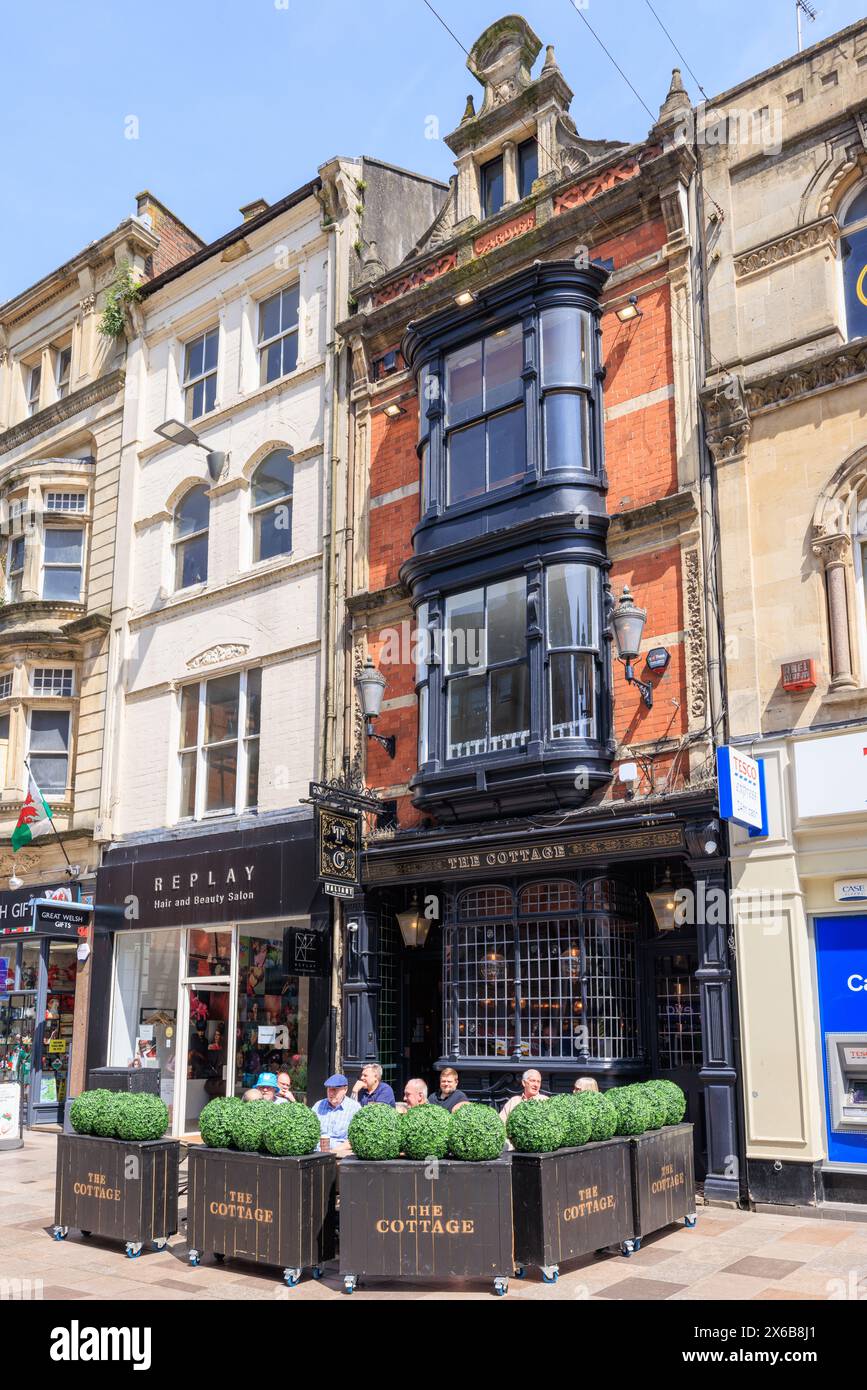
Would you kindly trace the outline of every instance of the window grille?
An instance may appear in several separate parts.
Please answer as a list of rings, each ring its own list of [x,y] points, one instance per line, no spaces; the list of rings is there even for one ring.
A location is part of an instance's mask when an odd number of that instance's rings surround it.
[[[68,697],[73,694],[73,670],[69,668],[34,668],[32,678],[32,691],[34,695]]]
[[[46,510],[54,512],[85,512],[86,496],[84,492],[51,491],[46,494]],[[23,507],[23,503],[19,505]]]
[[[655,982],[658,1056],[660,1069],[672,1070],[682,1067],[699,1067],[702,1063],[702,1046],[699,990],[694,974],[696,959],[688,954],[674,957],[657,956],[655,963]]]

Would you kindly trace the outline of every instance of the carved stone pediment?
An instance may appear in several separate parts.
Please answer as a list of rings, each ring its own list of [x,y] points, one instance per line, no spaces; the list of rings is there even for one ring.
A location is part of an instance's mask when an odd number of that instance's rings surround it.
[[[249,649],[249,643],[237,642],[231,643],[216,644],[190,659],[187,663],[188,670],[197,670],[239,660],[245,657]]]
[[[484,88],[484,98],[480,114],[511,102],[530,85],[532,66],[542,47],[541,42],[525,20],[518,15],[509,15],[490,25],[475,43],[470,53],[467,66]]]

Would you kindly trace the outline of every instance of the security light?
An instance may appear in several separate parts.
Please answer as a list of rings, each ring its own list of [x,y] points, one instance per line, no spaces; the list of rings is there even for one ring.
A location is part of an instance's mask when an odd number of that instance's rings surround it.
[[[464,290],[455,295],[455,302],[458,307],[467,307],[475,301],[476,296],[471,290]]]
[[[637,300],[637,296],[634,294],[629,296],[627,303],[616,311],[616,315],[619,320],[624,323],[642,317],[643,313],[638,307]]]

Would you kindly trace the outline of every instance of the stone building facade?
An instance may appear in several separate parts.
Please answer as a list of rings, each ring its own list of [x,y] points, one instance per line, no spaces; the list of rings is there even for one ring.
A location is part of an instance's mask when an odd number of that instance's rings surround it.
[[[734,923],[742,1023],[747,1184],[752,1200],[812,1203],[864,1197],[867,1157],[857,1069],[843,1077],[849,1115],[835,1113],[841,1039],[866,1028],[863,997],[853,990],[857,967],[844,968],[867,924],[857,883],[867,872],[865,853],[867,674],[863,548],[867,534],[865,406],[867,402],[867,293],[867,26],[862,21],[715,98],[699,120],[703,200],[701,215],[707,283],[708,353],[704,401],[719,517],[721,598],[725,630],[726,739],[763,761],[767,789],[768,835],[756,837],[735,829],[732,847]]]

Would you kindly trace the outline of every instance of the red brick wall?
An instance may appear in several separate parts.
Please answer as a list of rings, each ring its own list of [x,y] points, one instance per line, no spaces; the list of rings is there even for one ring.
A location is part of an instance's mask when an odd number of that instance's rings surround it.
[[[619,742],[631,743],[678,737],[687,729],[686,680],[683,643],[679,636],[684,626],[681,580],[681,552],[678,544],[612,563],[610,580],[616,599],[628,583],[637,605],[649,611],[644,636],[646,645],[667,647],[671,658],[668,667],[661,673],[650,672],[642,655],[634,665],[634,675],[653,686],[654,706],[648,711],[635,687],[630,687],[625,680],[623,664],[614,661],[615,734]]]
[[[171,212],[155,199],[146,193],[138,196],[137,211],[139,217],[149,213],[151,220],[151,230],[160,237],[160,244],[149,261],[148,270],[149,278],[154,278],[193,254],[204,246],[204,242],[181,223]]]

